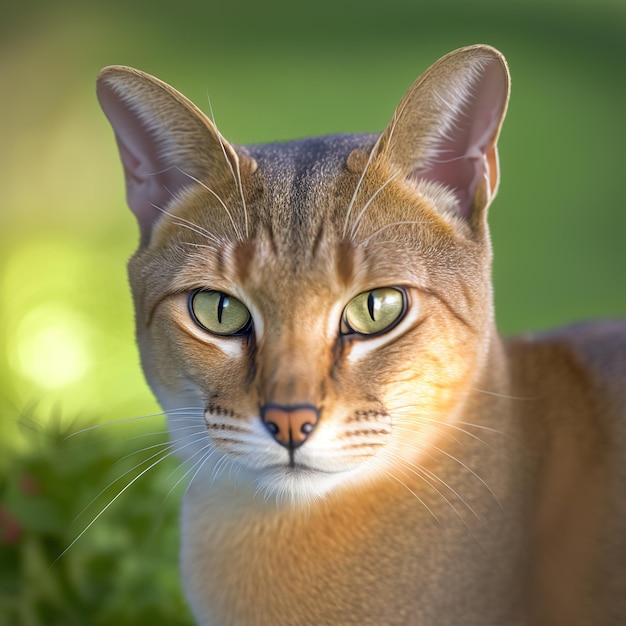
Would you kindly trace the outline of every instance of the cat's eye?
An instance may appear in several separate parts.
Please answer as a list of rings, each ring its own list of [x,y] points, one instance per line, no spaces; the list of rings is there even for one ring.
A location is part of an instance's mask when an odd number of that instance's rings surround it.
[[[252,321],[250,313],[244,304],[236,298],[222,292],[206,290],[196,290],[189,295],[189,309],[192,319],[203,329],[214,334],[224,336],[243,335],[251,329]]]
[[[342,322],[342,330],[343,334],[355,333],[366,336],[379,334],[388,331],[400,321],[406,312],[407,304],[406,294],[403,289],[392,287],[384,287],[365,292],[358,295],[350,301],[344,310]]]

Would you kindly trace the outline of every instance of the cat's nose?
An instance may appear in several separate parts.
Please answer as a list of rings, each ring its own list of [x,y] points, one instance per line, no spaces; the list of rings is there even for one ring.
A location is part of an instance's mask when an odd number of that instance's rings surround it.
[[[292,450],[303,444],[314,430],[319,420],[319,409],[311,405],[297,405],[287,406],[269,403],[263,406],[260,412],[262,421],[267,429],[278,443]]]

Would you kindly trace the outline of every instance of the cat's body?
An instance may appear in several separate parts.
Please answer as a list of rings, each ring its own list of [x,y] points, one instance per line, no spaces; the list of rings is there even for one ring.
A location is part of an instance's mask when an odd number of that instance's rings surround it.
[[[436,64],[408,92],[382,136],[349,135],[246,148],[230,146],[206,118],[174,90],[144,74],[125,68],[107,68],[99,80],[99,98],[115,129],[127,177],[129,203],[140,223],[143,243],[130,265],[142,359],[148,380],[169,415],[172,438],[192,469],[182,515],[182,568],[187,596],[200,624],[545,625],[619,624],[626,611],[626,464],[626,324],[615,322],[573,327],[545,337],[502,340],[495,329],[490,277],[491,251],[485,213],[498,185],[496,142],[508,96],[508,74],[501,55],[489,47],[477,46],[452,53]]]

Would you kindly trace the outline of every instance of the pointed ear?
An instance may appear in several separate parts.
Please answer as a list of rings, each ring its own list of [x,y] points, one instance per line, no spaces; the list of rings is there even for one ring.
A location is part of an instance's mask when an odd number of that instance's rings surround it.
[[[136,69],[120,66],[110,66],[101,71],[97,80],[97,95],[102,108],[113,127],[125,173],[128,204],[138,220],[141,233],[141,246],[148,243],[154,226],[163,215],[165,208],[184,188],[202,181],[208,184],[229,176],[233,177],[239,166],[237,154],[232,146],[222,138],[213,123],[193,104],[173,88],[159,80]]]
[[[376,157],[386,159],[414,184],[418,185],[423,181],[444,186],[452,194],[450,203],[459,215],[472,221],[481,216],[495,195],[499,177],[496,144],[509,97],[509,75],[505,59],[496,49],[484,45],[476,45],[455,51],[440,59],[417,80],[402,99],[391,122],[381,137],[378,144]]]

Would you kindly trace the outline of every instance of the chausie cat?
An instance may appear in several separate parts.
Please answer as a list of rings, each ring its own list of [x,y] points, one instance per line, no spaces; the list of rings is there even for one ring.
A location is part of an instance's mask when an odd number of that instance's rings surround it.
[[[503,55],[489,46],[479,45],[457,50],[438,61],[408,90],[382,135],[340,135],[259,146],[232,146],[209,119],[176,90],[137,69],[106,67],[97,79],[99,100],[114,129],[126,177],[128,203],[138,219],[142,242],[129,267],[136,312],[137,335],[147,380],[169,416],[171,436],[181,457],[189,463],[193,479],[185,495],[182,518],[182,572],[186,594],[199,625],[427,625],[431,626],[610,625],[626,624],[626,324],[617,321],[578,325],[540,337],[502,339],[496,331],[492,299],[491,248],[485,213],[498,188],[497,140],[509,96],[509,75]]]

